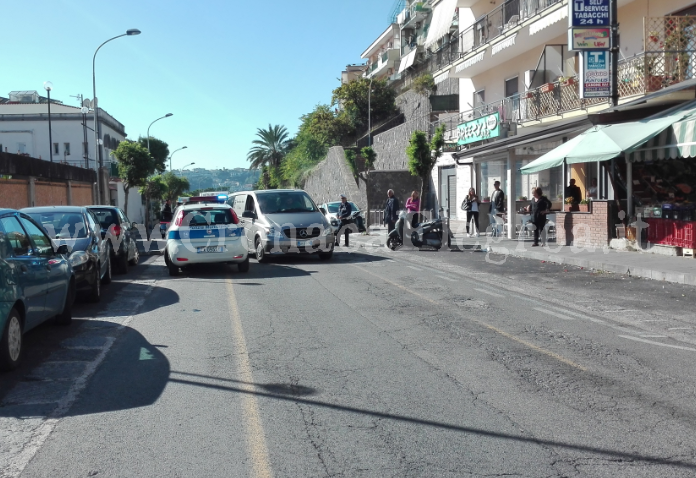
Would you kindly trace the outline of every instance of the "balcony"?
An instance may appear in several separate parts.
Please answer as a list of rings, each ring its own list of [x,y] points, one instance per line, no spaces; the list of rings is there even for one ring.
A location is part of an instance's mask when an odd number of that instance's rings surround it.
[[[580,98],[580,86],[577,77],[570,77],[545,84],[535,89],[491,103],[481,105],[431,125],[432,132],[441,124],[445,124],[448,138],[456,137],[458,125],[479,117],[498,112],[500,116],[500,121],[521,124],[537,121],[603,105],[609,106],[610,102],[609,98],[594,98],[584,99]],[[696,78],[696,67],[692,60],[696,54],[696,50],[680,50],[672,51],[644,52],[636,56],[619,62],[618,85],[620,98],[629,98],[646,94],[677,83]]]
[[[402,29],[410,28],[414,28],[415,24],[421,22],[427,18],[431,11],[430,6],[423,2],[416,2],[402,11],[397,18],[399,24]]]
[[[378,59],[369,65],[364,75],[367,78],[378,76],[384,73],[388,68],[394,68],[401,57],[399,49],[394,48],[390,48],[378,54]]]

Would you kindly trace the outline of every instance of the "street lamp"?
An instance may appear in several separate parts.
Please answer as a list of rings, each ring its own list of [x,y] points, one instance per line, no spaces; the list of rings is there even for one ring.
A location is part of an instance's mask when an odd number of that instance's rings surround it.
[[[52,164],[53,160],[53,150],[52,135],[51,118],[50,103],[51,105],[50,93],[53,87],[52,83],[49,80],[44,83],[44,88],[47,92],[48,96],[48,119],[49,137],[49,141],[50,161]]]
[[[172,171],[171,160],[173,155],[178,151],[185,149],[187,149],[187,146],[183,146],[183,147],[178,149],[174,151],[170,154],[169,159],[170,172]]]
[[[180,169],[180,175],[183,175],[183,170],[189,167],[190,166],[194,165],[197,163],[193,162],[189,164]]]
[[[148,126],[147,133],[147,144],[148,152],[150,152],[150,135],[149,130],[150,132],[150,127],[156,122],[162,119],[173,116],[173,114],[172,113],[168,113],[165,115],[155,120]]]
[[[95,52],[93,58],[93,99],[94,121],[95,156],[95,164],[98,164],[97,171],[98,175],[97,182],[97,204],[101,204],[101,175],[99,172],[99,168],[103,167],[103,160],[100,154],[98,118],[98,102],[96,92],[96,77],[95,72],[96,56],[100,49],[107,43],[118,38],[125,36],[134,36],[138,35],[142,32],[137,29],[129,29],[126,33],[114,37],[107,40],[100,45]]]
[[[372,87],[373,77],[370,78],[370,83],[368,93],[368,146],[371,146],[371,97]]]

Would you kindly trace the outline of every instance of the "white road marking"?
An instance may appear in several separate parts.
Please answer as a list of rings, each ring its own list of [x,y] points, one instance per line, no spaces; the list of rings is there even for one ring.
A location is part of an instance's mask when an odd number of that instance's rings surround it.
[[[667,330],[691,330],[694,328],[692,327],[676,327],[672,328],[668,328]]]
[[[641,334],[640,336],[643,338],[667,338],[667,336],[665,335],[655,335]]]
[[[559,318],[563,320],[570,321],[575,320],[574,318],[570,317],[539,307],[538,308],[534,308],[534,310],[539,311],[552,316]]]
[[[667,344],[662,343],[631,336],[619,335],[619,337],[649,344],[682,350],[692,351],[696,352],[696,349],[682,346]]]
[[[474,288],[473,290],[495,297],[499,298],[503,298],[505,297],[504,295],[488,291],[484,289]]]
[[[453,282],[459,282],[455,279],[453,279],[445,276],[437,275],[438,278],[448,281]]]
[[[422,272],[424,270],[419,268],[418,267],[412,266],[411,266],[407,266],[407,267],[416,271]]]
[[[60,400],[48,402],[57,404],[56,408],[44,419],[39,422],[35,428],[26,430],[26,439],[21,445],[20,451],[13,455],[8,456],[0,449],[0,468],[3,478],[19,478],[25,468],[44,444],[59,422],[67,413],[78,398],[83,389],[87,386],[89,380],[103,361],[116,341],[116,337],[105,337],[105,342],[101,347],[91,346],[63,346],[64,349],[77,350],[102,350],[95,359],[88,363],[80,376],[74,379],[74,383]],[[135,315],[129,315],[116,327],[116,331],[121,331],[131,323]],[[143,293],[133,313],[142,306],[153,288],[149,287]],[[2,421],[19,419],[8,417],[0,418],[0,426],[8,425]],[[25,405],[45,405],[42,401],[38,400]],[[127,286],[119,295],[128,293]],[[15,433],[14,438],[22,439]],[[109,327],[104,330],[114,329]],[[118,297],[113,299],[117,301]]]

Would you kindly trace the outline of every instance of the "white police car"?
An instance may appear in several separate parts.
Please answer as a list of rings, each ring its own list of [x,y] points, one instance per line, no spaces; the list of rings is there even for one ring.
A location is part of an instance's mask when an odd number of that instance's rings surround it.
[[[167,232],[167,241],[165,251],[165,259],[170,275],[177,275],[182,267],[193,264],[214,263],[224,263],[237,264],[239,272],[247,272],[249,268],[248,252],[244,240],[244,231],[235,212],[226,202],[227,196],[199,197],[189,198],[187,202],[176,209],[175,216]]]

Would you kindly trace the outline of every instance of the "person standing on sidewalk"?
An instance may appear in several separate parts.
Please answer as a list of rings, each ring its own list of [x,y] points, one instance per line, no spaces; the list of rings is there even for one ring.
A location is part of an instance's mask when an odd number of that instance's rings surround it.
[[[407,212],[413,214],[411,224],[415,229],[420,221],[419,209],[420,211],[420,203],[419,194],[417,191],[413,191],[411,195],[407,200],[405,206]]]
[[[466,222],[467,237],[478,237],[479,225],[479,206],[480,202],[474,188],[470,188],[468,193],[463,202],[461,207],[467,214],[467,224]],[[474,227],[470,231],[470,224],[473,219]]]
[[[387,193],[388,194],[388,198],[385,205],[384,214],[384,222],[387,226],[387,233],[391,232],[395,227],[395,225],[398,219],[399,203],[398,199],[395,197],[393,189],[389,189]]]
[[[551,206],[551,202],[543,194],[542,187],[537,187],[532,189],[533,198],[526,210],[531,213],[531,221],[534,226],[534,240],[533,247],[540,246],[539,242],[540,236],[545,229],[546,221],[546,215],[550,212]]]
[[[342,194],[340,195],[341,201],[338,210],[337,217],[340,222],[338,231],[335,240],[335,245],[340,247],[340,237],[342,232],[345,236],[345,246],[349,248],[349,239],[350,229],[348,226],[351,222],[350,217],[352,213],[352,205],[347,201],[347,197]]]
[[[494,183],[494,190],[491,196],[490,222],[494,235],[500,235],[500,225],[495,218],[500,214],[505,213],[505,194],[500,188],[501,182],[496,180]]]

